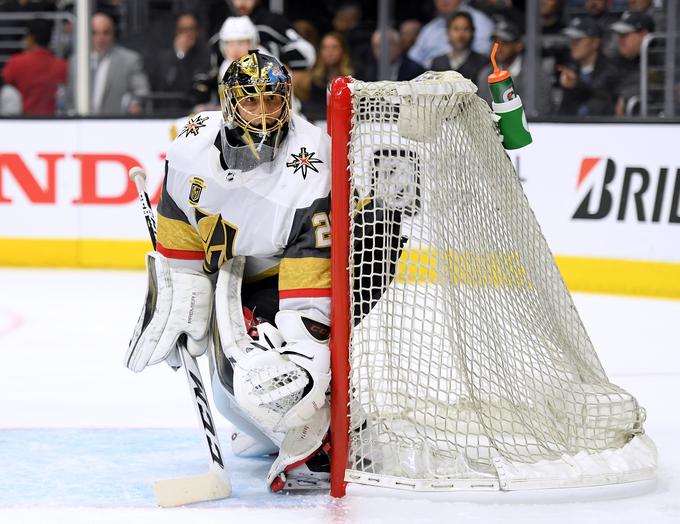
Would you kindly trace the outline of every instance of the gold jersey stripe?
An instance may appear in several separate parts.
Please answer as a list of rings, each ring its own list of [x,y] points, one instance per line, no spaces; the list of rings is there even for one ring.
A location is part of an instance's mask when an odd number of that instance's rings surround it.
[[[204,251],[203,244],[199,235],[193,226],[182,221],[165,217],[159,214],[158,217],[158,240],[164,247],[174,250],[199,251]]]
[[[244,277],[244,283],[251,283],[263,280],[267,278],[272,277],[279,274],[279,264],[269,268],[259,273],[249,276]]]
[[[279,290],[283,291],[297,289],[322,289],[331,287],[330,270],[330,259],[307,257],[305,258],[285,258],[281,260],[279,274]]]

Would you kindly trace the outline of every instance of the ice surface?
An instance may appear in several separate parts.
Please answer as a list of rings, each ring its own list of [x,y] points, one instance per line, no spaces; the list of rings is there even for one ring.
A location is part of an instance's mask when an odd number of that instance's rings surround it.
[[[136,375],[123,368],[122,357],[143,300],[145,278],[142,272],[125,272],[3,269],[0,273],[0,354],[3,360],[0,381],[0,524],[89,523],[266,523],[444,522],[489,523],[597,522],[602,523],[680,523],[680,416],[676,406],[680,393],[680,356],[677,332],[680,302],[580,294],[574,299],[610,379],[633,393],[648,410],[647,431],[658,446],[660,466],[656,486],[647,494],[618,500],[524,503],[528,500],[508,497],[467,503],[392,491],[372,498],[351,495],[337,502],[326,495],[276,495],[268,493],[263,482],[269,459],[236,459],[229,450],[229,424],[220,420],[220,434],[235,492],[231,499],[175,509],[156,509],[151,485],[155,480],[204,472],[207,468],[205,447],[195,421],[184,376],[161,364]],[[570,500],[592,500],[593,496],[576,490]]]

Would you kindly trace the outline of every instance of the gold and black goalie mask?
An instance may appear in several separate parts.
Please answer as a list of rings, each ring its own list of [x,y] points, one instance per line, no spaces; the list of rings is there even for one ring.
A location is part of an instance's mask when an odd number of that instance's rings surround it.
[[[235,130],[243,145],[247,147],[251,155],[258,161],[266,161],[262,157],[263,147],[267,146],[275,151],[287,133],[291,114],[292,83],[288,70],[275,58],[255,50],[248,53],[232,63],[225,73],[219,84],[219,97],[224,120],[228,129]]]

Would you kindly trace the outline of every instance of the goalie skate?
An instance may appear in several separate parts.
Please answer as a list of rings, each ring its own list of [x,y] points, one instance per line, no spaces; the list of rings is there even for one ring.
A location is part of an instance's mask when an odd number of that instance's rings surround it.
[[[310,490],[330,490],[330,459],[329,452],[330,446],[326,443],[309,457],[297,463],[292,464],[272,482],[271,487],[273,492],[287,491]]]

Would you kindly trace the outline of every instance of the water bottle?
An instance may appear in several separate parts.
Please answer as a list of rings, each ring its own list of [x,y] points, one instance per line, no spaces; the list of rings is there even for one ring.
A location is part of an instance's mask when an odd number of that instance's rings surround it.
[[[509,150],[518,149],[531,143],[532,139],[528,126],[520,97],[516,93],[512,79],[508,71],[500,70],[495,60],[495,55],[499,44],[495,42],[491,55],[491,59],[494,70],[487,78],[488,84],[492,99],[492,108],[495,114],[500,117],[498,125],[503,138],[503,147]]]

